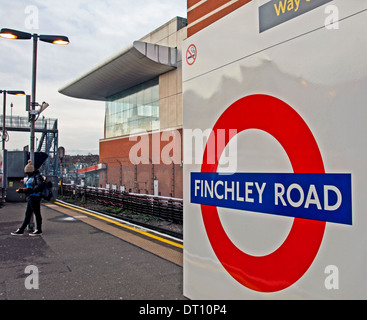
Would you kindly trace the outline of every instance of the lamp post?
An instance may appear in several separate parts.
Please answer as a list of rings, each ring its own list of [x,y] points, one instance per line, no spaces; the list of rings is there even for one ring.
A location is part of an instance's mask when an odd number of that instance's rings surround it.
[[[66,45],[70,43],[68,37],[60,35],[39,35],[35,33],[33,34],[16,30],[6,28],[0,29],[0,37],[8,39],[12,39],[27,40],[33,39],[33,52],[32,75],[32,81],[31,102],[30,123],[31,121],[30,130],[30,158],[34,164],[35,163],[34,159],[35,141],[35,115],[36,115],[33,111],[35,110],[35,106],[38,105],[36,101],[36,88],[37,54],[37,48],[38,40],[49,43],[61,45]]]
[[[6,132],[5,125],[6,127],[5,119],[6,121],[6,96],[7,94],[14,95],[25,95],[25,93],[24,91],[14,90],[0,90],[0,94],[3,93],[3,114],[2,133],[2,150],[6,149],[5,148]]]
[[[25,95],[25,91],[13,90],[0,90],[0,94],[3,93],[3,108],[2,139],[2,150],[3,166],[2,170],[3,174],[2,179],[2,187],[1,202],[3,202],[5,196],[6,182],[6,175],[7,169],[6,165],[7,163],[5,159],[5,152],[6,130],[6,96],[7,94],[14,95]]]

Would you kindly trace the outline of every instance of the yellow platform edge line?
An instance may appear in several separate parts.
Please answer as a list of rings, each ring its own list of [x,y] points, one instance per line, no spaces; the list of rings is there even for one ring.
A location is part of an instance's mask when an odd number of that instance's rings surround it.
[[[100,215],[89,212],[82,209],[76,208],[56,201],[55,204],[65,207],[69,209],[83,213],[94,217],[114,224],[124,228],[146,236],[165,243],[179,248],[183,250],[183,245],[163,238],[155,235],[135,228],[108,218],[104,217]]]

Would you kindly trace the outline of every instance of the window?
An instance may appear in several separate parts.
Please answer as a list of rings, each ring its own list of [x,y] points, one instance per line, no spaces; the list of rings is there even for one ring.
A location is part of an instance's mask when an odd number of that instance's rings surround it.
[[[128,135],[134,130],[134,134],[141,129],[141,132],[159,129],[159,91],[158,78],[157,78],[129,89],[121,93],[110,98],[111,100],[106,103],[106,138],[109,138]]]

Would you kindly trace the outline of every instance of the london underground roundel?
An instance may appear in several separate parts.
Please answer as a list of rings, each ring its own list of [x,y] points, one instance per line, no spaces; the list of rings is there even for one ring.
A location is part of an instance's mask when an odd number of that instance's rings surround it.
[[[266,256],[253,256],[242,251],[230,240],[223,227],[216,206],[201,204],[201,210],[206,232],[212,247],[218,259],[230,275],[240,283],[250,289],[261,292],[274,292],[282,290],[292,285],[301,278],[310,267],[318,252],[323,238],[326,222],[295,217],[290,232],[279,248]],[[251,95],[238,100],[226,109],[217,121],[213,129],[213,133],[223,129],[236,129],[238,133],[250,129],[258,129],[266,132],[274,137],[283,147],[290,161],[295,174],[325,174],[323,161],[315,138],[305,122],[296,111],[284,102],[274,97],[266,95]],[[213,173],[217,171],[219,158],[231,138],[227,136],[224,144],[217,144],[214,140],[215,145],[222,146],[217,152],[214,163],[208,163],[208,146],[213,143],[212,139],[216,139],[216,134],[211,134],[204,152],[201,173]],[[312,199],[315,204],[316,193],[314,193]]]

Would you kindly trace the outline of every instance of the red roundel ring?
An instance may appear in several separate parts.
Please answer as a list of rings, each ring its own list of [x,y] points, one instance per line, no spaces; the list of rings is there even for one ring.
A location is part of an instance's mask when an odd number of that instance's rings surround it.
[[[222,225],[218,214],[217,207],[205,205],[201,205],[202,216],[207,234],[212,247],[218,259],[230,275],[240,283],[250,289],[261,292],[276,292],[289,287],[301,278],[311,265],[320,247],[323,237],[326,223],[322,221],[309,220],[298,218],[294,218],[291,230],[282,245],[272,253],[264,256],[254,256],[247,254],[236,247],[228,237]],[[216,123],[207,143],[207,146],[214,142],[218,149],[214,164],[207,164],[207,155],[208,147],[205,148],[201,172],[217,172],[219,158],[232,137],[226,136],[225,144],[217,144],[215,140],[217,129],[237,129],[237,134],[248,129],[257,129],[262,130],[270,134],[281,144],[290,160],[294,173],[325,173],[323,162],[316,140],[307,125],[297,112],[284,102],[272,96],[256,94],[245,97],[235,102],[225,110]]]

